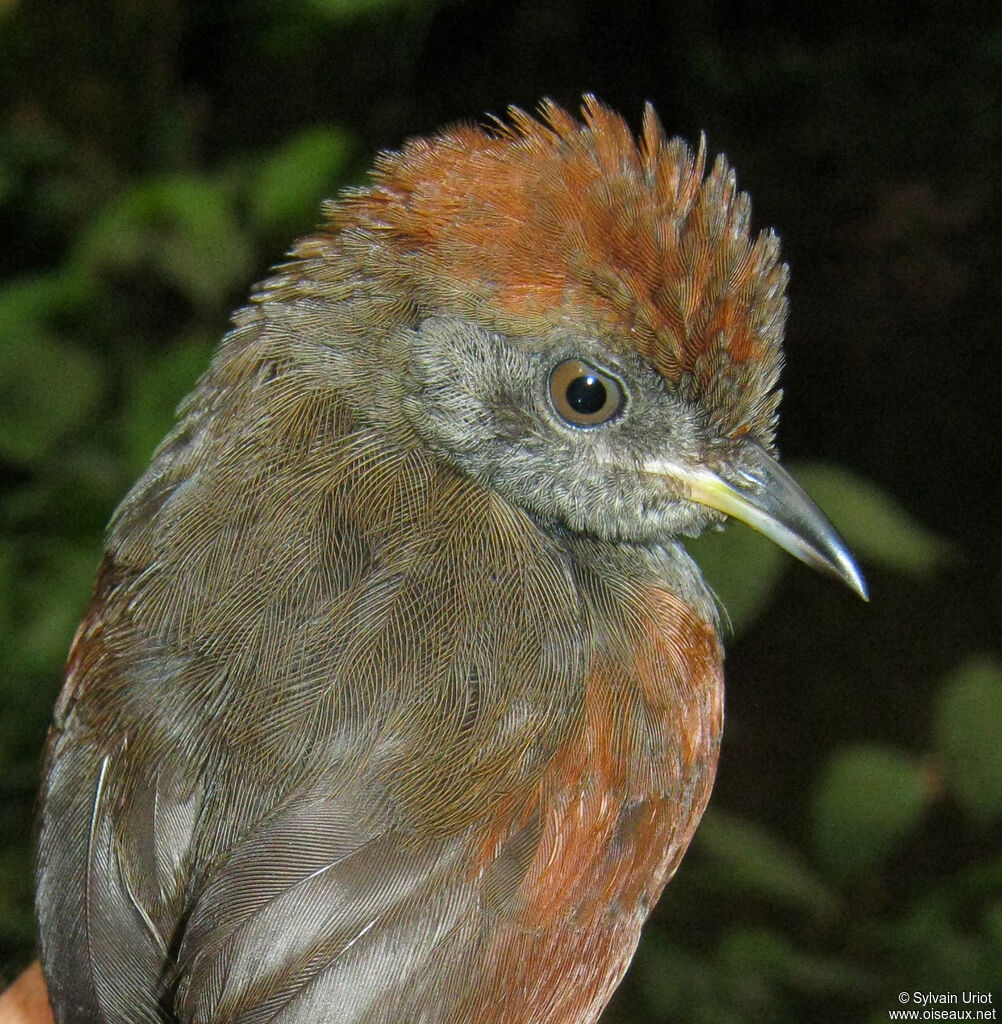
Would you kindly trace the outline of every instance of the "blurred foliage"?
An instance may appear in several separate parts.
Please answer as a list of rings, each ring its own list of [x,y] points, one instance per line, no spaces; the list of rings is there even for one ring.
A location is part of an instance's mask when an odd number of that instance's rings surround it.
[[[1002,669],[994,662],[986,658],[968,661],[949,676],[937,696],[935,711],[936,746],[952,791],[968,813],[983,826],[1002,818]]]
[[[606,1017],[608,1024],[883,1020],[901,990],[996,990],[1002,980],[1002,676],[996,654],[972,655],[998,641],[997,537],[983,521],[996,489],[977,446],[990,400],[965,401],[972,382],[993,381],[971,340],[998,336],[991,302],[970,301],[988,267],[994,287],[997,263],[978,225],[998,230],[997,167],[1002,29],[994,4],[940,12],[928,5],[915,24],[860,0],[848,15],[770,5],[756,16],[723,2],[631,7],[612,19],[607,5],[517,2],[504,10],[470,0],[304,0],[284,5],[37,2],[0,4],[0,533],[0,970],[32,955],[29,834],[41,747],[65,654],[95,575],[104,523],[166,430],[248,287],[316,217],[319,200],[358,178],[373,149],[448,119],[552,94],[566,104],[591,87],[632,115],[650,95],[673,130],[708,128],[726,143],[762,208],[782,226],[795,282],[785,434],[835,462],[794,462],[794,471],[858,553],[872,585],[870,607],[809,574],[756,533],[736,525],[690,544],[731,622],[729,712],[718,792],[682,868],[647,929],[634,968]],[[825,449],[841,422],[852,437]],[[976,147],[959,157],[943,138]]]
[[[799,481],[826,512],[857,556],[869,564],[882,566],[918,577],[928,575],[941,567],[949,560],[950,547],[916,521],[887,495],[874,485],[842,467],[818,464],[808,464],[793,467]]]
[[[641,947],[634,969],[645,1019],[691,1024],[823,1020],[885,1020],[900,991],[997,991],[1002,961],[1002,858],[997,847],[931,882],[931,872],[914,873],[907,868],[933,817],[948,813],[955,841],[961,843],[1002,818],[998,787],[1002,782],[997,723],[977,724],[969,716],[997,712],[1002,691],[1002,665],[984,659],[963,666],[939,684],[937,726],[922,755],[877,745],[847,747],[833,752],[816,783],[807,828],[814,851],[801,851],[738,816],[710,807],[670,897]],[[708,916],[731,919],[704,948],[685,939],[700,932],[699,920]]]
[[[924,867],[915,851],[945,817],[954,843],[973,844],[1002,820],[1002,663],[983,655],[966,661],[936,683],[930,726],[914,750],[871,742],[835,747],[810,786],[814,796],[801,829],[806,848],[798,848],[740,816],[710,806],[677,881],[640,951],[634,971],[646,1019],[698,1024],[816,1020],[885,1020],[900,991],[992,991],[1002,976],[1002,858],[995,843],[952,872],[941,875]],[[941,568],[949,549],[875,487],[834,466],[801,465],[795,473],[867,560],[912,575]],[[774,596],[784,561],[770,544],[744,527],[733,526],[690,543],[737,633],[746,629]],[[732,919],[709,947],[696,950],[678,937],[699,934],[702,914]]]

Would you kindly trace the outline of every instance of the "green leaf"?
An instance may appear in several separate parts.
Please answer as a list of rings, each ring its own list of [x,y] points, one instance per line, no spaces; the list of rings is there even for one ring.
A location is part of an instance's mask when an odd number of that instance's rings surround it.
[[[881,565],[916,577],[925,575],[942,566],[949,558],[950,546],[922,526],[880,488],[839,466],[819,463],[798,463],[792,470],[798,481],[830,518],[860,561]]]
[[[935,745],[944,763],[948,784],[968,812],[979,822],[988,823],[1002,815],[1002,666],[988,658],[970,660],[946,679],[937,696],[934,721]]]
[[[426,0],[309,0],[310,6],[321,15],[332,20],[349,20],[361,15],[386,11],[401,11],[421,8],[428,5]]]
[[[813,839],[820,861],[837,877],[848,877],[876,868],[903,837],[916,827],[926,808],[928,796],[922,768],[916,759],[892,748],[875,745],[862,745],[838,752],[826,765],[813,805]]]
[[[214,344],[212,340],[202,337],[187,339],[167,349],[148,362],[142,364],[141,371],[133,374],[128,385],[128,394],[123,412],[124,445],[132,475],[137,475],[145,468],[153,451],[174,423],[177,405],[208,365]]]
[[[251,216],[263,230],[289,229],[298,230],[317,219],[320,199],[334,192],[341,182],[353,149],[351,136],[343,130],[320,126],[293,137],[268,157],[261,168],[251,194]]]
[[[98,215],[80,241],[76,255],[79,264],[93,272],[112,272],[126,275],[149,269],[197,305],[219,304],[227,298],[230,290],[245,279],[251,266],[250,242],[237,224],[227,192],[221,185],[196,177],[179,175],[141,184],[119,196]]]
[[[51,452],[65,434],[85,421],[97,402],[101,387],[101,374],[98,364],[83,350],[63,340],[38,324],[29,321],[20,326],[4,321],[0,326],[0,457],[16,464],[27,466]]]
[[[55,317],[78,313],[80,308],[88,302],[93,294],[94,284],[77,268],[62,268],[51,273],[19,277],[8,282],[0,290],[0,333],[5,335],[14,333],[29,322],[48,323]]]
[[[34,931],[34,922],[32,910],[31,874],[30,859],[24,845],[0,846],[0,943],[9,944],[15,942],[27,944],[31,941]]]
[[[998,952],[997,962],[1002,962],[1002,901],[997,901],[984,908],[983,918],[985,932]]]
[[[14,573],[15,559],[12,539],[5,538],[5,543],[0,549],[0,636],[7,637],[12,615],[12,598],[15,591],[16,582]],[[0,673],[4,667],[4,650],[0,648]]]
[[[989,931],[980,929],[980,909],[985,903],[979,900],[973,907],[965,906],[949,882],[918,893],[903,914],[889,918],[875,918],[866,923],[867,943],[870,948],[879,946],[908,965],[916,978],[921,976],[923,990],[988,989],[998,978],[998,953]]]
[[[45,521],[47,534],[91,540],[100,536],[116,503],[132,480],[132,474],[125,477],[120,454],[112,454],[94,435],[80,438],[80,444],[58,452],[46,461],[35,465],[31,478],[21,485],[0,493],[0,528],[37,537],[40,519]]]
[[[732,1003],[732,994],[726,990],[718,964],[704,956],[695,954],[692,948],[668,940],[661,935],[654,925],[645,929],[631,969],[631,978],[654,1015],[653,1020],[689,1021],[698,1020],[715,1024],[745,1024],[748,1016]]]
[[[795,947],[781,935],[763,928],[734,926],[723,938],[719,952],[720,960],[729,967],[730,971],[740,977],[758,976],[809,993],[854,996],[877,987],[877,981],[853,963],[809,953]]]
[[[735,634],[741,633],[765,608],[772,597],[789,557],[771,541],[739,522],[729,522],[725,530],[705,533],[699,538],[685,540],[685,546],[700,567],[706,581],[722,606]]]
[[[838,899],[824,883],[813,873],[796,852],[755,825],[718,809],[712,808],[705,814],[693,845],[723,869],[727,881],[745,893],[754,893],[790,907],[808,910],[817,915],[829,915],[837,909]]]
[[[100,560],[100,548],[88,544],[60,541],[49,538],[44,545],[38,544],[41,556],[23,591],[32,615],[16,635],[12,653],[21,660],[22,671],[58,678],[78,624],[86,607]]]

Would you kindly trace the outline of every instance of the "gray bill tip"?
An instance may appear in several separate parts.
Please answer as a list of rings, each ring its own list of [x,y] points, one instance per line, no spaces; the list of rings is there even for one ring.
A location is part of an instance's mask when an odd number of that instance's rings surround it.
[[[676,477],[691,500],[704,504],[742,521],[806,564],[843,582],[865,601],[869,599],[866,583],[854,558],[835,528],[816,504],[785,469],[758,444],[745,440],[732,467],[717,473],[704,466],[672,467],[672,475]]]

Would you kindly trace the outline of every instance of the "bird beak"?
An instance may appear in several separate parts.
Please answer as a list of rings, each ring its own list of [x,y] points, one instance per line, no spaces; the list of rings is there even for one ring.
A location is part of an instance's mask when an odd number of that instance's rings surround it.
[[[820,509],[782,466],[756,443],[744,439],[740,444],[740,453],[733,463],[737,468],[719,474],[703,466],[684,467],[662,464],[661,473],[670,477],[690,500],[708,506],[744,522],[808,565],[843,581],[864,600],[868,600],[867,588],[861,573],[845,543]],[[657,473],[657,466],[653,463],[644,468]]]

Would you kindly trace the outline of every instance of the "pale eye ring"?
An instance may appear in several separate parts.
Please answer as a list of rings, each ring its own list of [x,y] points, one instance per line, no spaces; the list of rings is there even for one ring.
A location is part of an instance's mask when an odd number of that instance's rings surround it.
[[[561,362],[552,371],[549,384],[551,400],[557,413],[570,424],[580,427],[595,427],[610,421],[622,410],[624,394],[621,385],[614,378],[580,359],[572,358]]]

